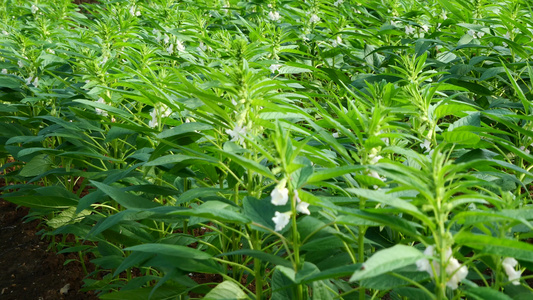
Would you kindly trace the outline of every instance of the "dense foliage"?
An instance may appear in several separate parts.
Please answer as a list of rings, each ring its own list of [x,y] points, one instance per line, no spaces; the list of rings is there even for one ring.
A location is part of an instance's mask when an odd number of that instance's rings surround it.
[[[269,1],[200,0],[106,1],[78,6],[67,0],[0,0],[0,144],[4,200],[33,208],[30,217],[45,222],[44,236],[75,235],[77,243],[54,243],[54,251],[93,255],[97,270],[86,277],[85,288],[100,291],[101,299],[185,299],[194,295],[217,299],[530,299],[533,264],[531,180],[533,133],[532,77],[533,17],[529,1],[399,0]],[[213,274],[211,282],[199,282],[194,274]]]

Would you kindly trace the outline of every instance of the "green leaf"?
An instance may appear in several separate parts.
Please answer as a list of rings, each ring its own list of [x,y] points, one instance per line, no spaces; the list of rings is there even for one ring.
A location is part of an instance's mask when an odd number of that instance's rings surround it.
[[[279,256],[274,255],[263,251],[256,250],[244,249],[245,250],[240,250],[228,252],[222,254],[216,255],[219,256],[242,255],[244,255],[260,259],[260,260],[271,263],[275,265],[279,265],[284,266],[289,268],[292,267],[292,263],[290,261]]]
[[[212,256],[206,252],[185,246],[165,244],[151,243],[146,244],[138,245],[126,248],[123,250],[126,251],[141,252],[146,253],[159,254],[188,259],[192,259],[203,260],[210,259]]]
[[[213,159],[209,158],[192,156],[180,154],[171,154],[173,155],[168,155],[160,157],[146,163],[145,166],[157,166],[169,164],[174,164],[181,163],[186,161],[190,164],[195,163],[203,163],[218,164],[218,160],[213,158]]]
[[[26,163],[18,175],[26,177],[36,176],[46,172],[52,168],[53,164],[53,160],[51,156],[47,154],[41,154],[34,157],[27,163]]]
[[[121,205],[126,208],[136,208],[140,209],[145,208],[151,208],[155,207],[160,206],[159,204],[142,197],[128,193],[117,188],[95,181],[91,180],[91,184],[98,188],[99,190],[103,192],[109,196],[114,200]]]
[[[162,139],[164,139],[170,137],[178,136],[197,131],[208,130],[214,128],[210,125],[198,122],[192,122],[190,123],[184,123],[178,126],[165,130],[159,134],[158,133],[157,138]]]
[[[247,295],[245,294],[237,284],[231,281],[227,280],[219,284],[208,293],[203,299],[210,300],[237,300],[248,299]]]
[[[327,180],[333,178],[341,176],[347,174],[363,170],[366,168],[361,165],[347,165],[338,167],[323,169],[316,171],[307,179],[307,184],[311,184]]]
[[[245,224],[249,223],[251,221],[247,217],[240,213],[235,211],[237,208],[230,205],[226,203],[218,201],[208,201],[199,206],[195,208],[191,209],[176,211],[169,213],[170,215],[191,216],[199,217],[224,222],[240,223]]]
[[[357,281],[373,277],[413,264],[418,260],[424,257],[423,253],[415,248],[399,244],[390,248],[383,250],[377,252],[365,262],[360,270],[354,272],[349,282]]]
[[[461,232],[454,237],[455,242],[459,244],[468,246],[472,248],[480,250],[483,253],[498,255],[509,257],[513,257],[517,259],[526,261],[533,262],[533,245],[526,243],[514,240],[474,234],[469,232]]]
[[[476,134],[468,131],[449,131],[442,133],[442,137],[443,136],[445,141],[449,143],[462,144],[469,145],[473,145],[479,142],[480,141],[480,137]]]
[[[261,225],[274,230],[275,225],[272,219],[277,209],[271,202],[265,199],[257,199],[249,196],[244,198],[243,203],[243,209],[244,215],[254,222]],[[262,232],[271,233],[266,230],[258,226],[254,226],[255,230],[264,231]]]
[[[176,299],[177,296],[186,292],[186,287],[174,285],[166,284],[157,289],[150,298],[153,287],[146,287],[128,290],[122,290],[114,292],[109,293],[99,296],[100,299],[105,300],[122,300],[126,299],[131,300],[167,300]]]
[[[512,298],[507,295],[500,292],[489,287],[478,287],[474,288],[470,288],[462,292],[467,295],[468,299],[481,300],[485,300],[489,299],[494,300],[510,300],[514,299]]]
[[[214,149],[218,152],[224,156],[225,156],[231,159],[236,163],[240,165],[246,169],[249,169],[266,177],[274,180],[276,179],[275,177],[270,170],[266,167],[253,160],[246,158],[242,156],[227,152],[224,151],[219,149]]]

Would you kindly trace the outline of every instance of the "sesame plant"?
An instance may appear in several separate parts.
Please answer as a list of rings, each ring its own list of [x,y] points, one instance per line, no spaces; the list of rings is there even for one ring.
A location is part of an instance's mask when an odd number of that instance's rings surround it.
[[[100,299],[526,299],[532,296],[533,261],[531,184],[533,180],[531,147],[533,143],[532,70],[533,25],[529,2],[523,0],[466,2],[458,0],[400,1],[250,1],[106,1],[77,5],[68,0],[10,1],[0,2],[0,121],[2,199],[32,208],[28,218],[41,220],[46,229],[41,231],[44,238],[63,237],[62,243],[51,244],[51,251],[79,253],[81,264],[88,255],[97,270],[86,274],[84,289],[97,291]],[[75,242],[65,242],[70,234]]]

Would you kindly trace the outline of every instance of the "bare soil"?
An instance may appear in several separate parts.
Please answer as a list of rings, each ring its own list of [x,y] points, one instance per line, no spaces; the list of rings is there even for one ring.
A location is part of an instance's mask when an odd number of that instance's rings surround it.
[[[49,243],[36,234],[39,225],[39,221],[24,223],[23,218],[28,214],[28,209],[20,207],[0,199],[0,299],[11,300],[31,299],[40,300],[64,300],[68,299],[85,300],[99,299],[93,292],[80,292],[85,274],[80,263],[76,260],[64,265],[66,260],[79,258],[73,252],[67,255],[51,253],[47,251]]]

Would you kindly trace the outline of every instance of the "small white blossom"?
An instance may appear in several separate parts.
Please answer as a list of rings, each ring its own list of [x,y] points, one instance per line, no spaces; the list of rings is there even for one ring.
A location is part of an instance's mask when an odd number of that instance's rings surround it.
[[[272,21],[277,22],[281,19],[281,17],[279,13],[280,12],[274,11],[275,12],[271,11],[270,11],[268,14],[268,18]]]
[[[423,143],[419,146],[423,149],[425,149],[424,153],[429,152],[431,149],[431,141],[427,139],[425,139]]]
[[[458,289],[458,283],[465,279],[468,273],[467,267],[460,264],[457,259],[452,257],[452,251],[450,247],[446,251],[445,256],[447,260],[445,271],[450,276],[446,285],[452,289]],[[427,271],[432,279],[434,276],[433,269],[435,270],[435,274],[440,274],[440,264],[434,260],[431,265],[428,259],[424,258],[416,261],[417,271]],[[424,252],[424,255],[429,256],[433,256],[435,255],[434,251],[435,247],[433,246],[428,246]]]
[[[8,74],[8,70],[4,68],[4,69],[1,70],[1,74]]]
[[[156,128],[158,125],[157,114],[157,110],[154,108],[150,114],[151,118],[148,125],[152,128]]]
[[[35,77],[32,83],[34,87],[35,87],[37,88],[39,84],[39,82],[38,77]]]
[[[311,24],[320,22],[320,18],[315,14],[313,14],[310,18],[310,20],[309,20]]]
[[[289,198],[288,195],[289,192],[284,183],[283,182],[279,184],[278,184],[275,189],[271,192],[271,203],[277,206],[281,206],[286,204]]]
[[[343,5],[344,0],[338,0],[332,4],[336,7],[337,7],[341,5],[342,3]]]
[[[207,48],[203,42],[201,40],[198,46],[198,49],[205,52],[206,49],[207,51]]]
[[[135,5],[133,5],[131,6],[129,11],[132,16],[140,16],[141,14],[141,12],[137,10]]]
[[[516,271],[515,268],[518,263],[515,258],[507,257],[503,260],[502,265],[506,273],[509,278],[509,281],[514,285],[519,285],[520,283],[520,279],[522,272],[523,271]]]
[[[24,65],[22,60],[18,60],[17,65],[18,63],[19,68],[22,68]]]
[[[332,46],[335,47],[336,47],[342,44],[342,38],[338,35],[332,42]]]
[[[468,34],[474,38],[474,39],[481,38],[486,34],[483,32],[479,32],[472,29],[471,29],[467,31],[467,35]]]
[[[294,190],[294,198],[297,204],[296,209],[299,212],[305,214],[310,215],[310,212],[308,208],[309,204],[309,203],[301,201],[298,194],[298,190]]]
[[[232,137],[231,141],[234,142],[242,143],[244,140],[244,136],[245,136],[247,132],[247,128],[244,126],[238,125],[237,124],[233,130],[227,129],[226,128],[225,132]]]
[[[370,154],[368,158],[369,158],[369,163],[371,164],[375,164],[379,162],[383,157],[379,155]]]
[[[331,135],[335,138],[339,138],[339,134],[341,133],[337,132],[336,132]]]
[[[181,52],[185,51],[185,47],[184,45],[180,40],[176,40],[176,45],[175,47],[177,51]]]
[[[31,76],[27,78],[26,81],[26,85],[30,85],[33,79],[33,76]]]
[[[170,40],[170,38],[166,33],[163,37],[163,42],[166,44],[168,44]]]
[[[280,231],[289,223],[290,219],[291,212],[289,212],[281,213],[277,211],[276,210],[275,215],[272,219],[274,221],[275,225],[275,231]]]
[[[415,31],[414,27],[409,25],[408,24],[405,28],[405,33],[408,35],[410,35],[414,33]]]
[[[424,25],[421,26],[421,27],[424,32],[428,32],[429,30],[429,26],[424,24]]]
[[[3,35],[8,36],[9,36],[9,32],[8,32],[4,30],[2,32]]]
[[[171,55],[174,51],[173,47],[175,46],[172,44],[170,44],[166,49],[167,53]]]
[[[101,115],[107,117],[108,115],[107,111],[97,108],[95,108],[96,114]],[[105,100],[101,97],[97,100],[97,103],[106,104]]]
[[[272,74],[273,73],[274,73],[280,69],[283,65],[281,64],[272,64],[269,68]]]
[[[391,20],[390,22],[392,26],[397,27],[399,26],[400,22],[398,21]]]
[[[31,9],[32,14],[35,14],[39,9],[36,5],[32,4]]]

